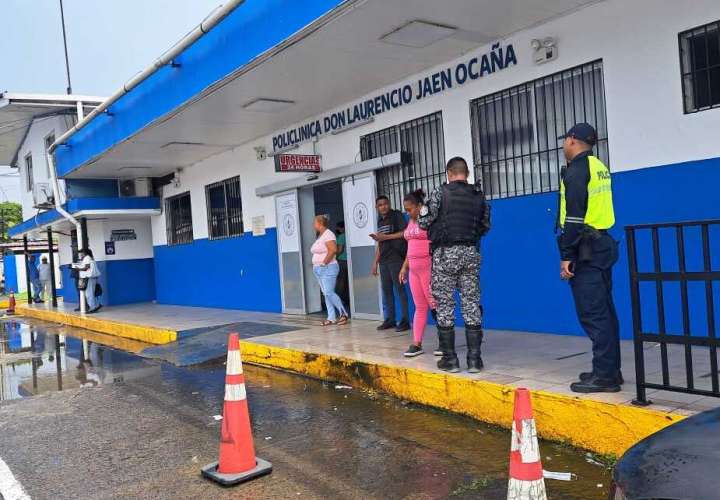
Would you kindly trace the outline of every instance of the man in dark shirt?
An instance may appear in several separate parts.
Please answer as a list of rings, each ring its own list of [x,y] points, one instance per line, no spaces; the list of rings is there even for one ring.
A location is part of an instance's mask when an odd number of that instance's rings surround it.
[[[385,309],[385,320],[377,329],[382,330],[394,328],[399,332],[410,330],[408,318],[408,300],[404,284],[399,281],[400,272],[407,253],[407,245],[403,234],[406,227],[406,221],[400,212],[391,208],[388,196],[380,195],[376,201],[376,207],[378,211],[378,231],[370,235],[377,243],[375,258],[373,263],[372,274],[377,277],[379,271]],[[396,290],[400,301],[402,317],[400,322],[396,324],[396,316],[394,290]]]

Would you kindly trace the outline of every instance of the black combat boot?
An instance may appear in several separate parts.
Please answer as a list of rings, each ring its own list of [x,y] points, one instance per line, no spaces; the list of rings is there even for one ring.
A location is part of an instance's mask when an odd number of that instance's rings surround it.
[[[468,372],[473,373],[479,373],[484,367],[481,355],[481,347],[483,336],[483,329],[479,326],[474,326],[466,325],[467,358]]]
[[[439,344],[441,352],[443,353],[441,359],[437,362],[437,366],[440,370],[456,373],[460,371],[459,359],[458,358],[455,351],[455,331],[453,327],[446,328],[444,327],[438,327]]]

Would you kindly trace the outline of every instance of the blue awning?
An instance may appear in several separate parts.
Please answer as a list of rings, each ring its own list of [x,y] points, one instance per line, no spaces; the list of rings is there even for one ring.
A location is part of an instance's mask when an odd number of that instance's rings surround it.
[[[116,211],[139,210],[160,210],[160,199],[156,197],[128,197],[126,198],[79,198],[69,200],[64,206],[65,210],[74,215],[84,211]],[[41,213],[14,226],[8,229],[8,233],[11,238],[17,237],[34,230],[43,229],[64,218],[57,210],[53,209]]]
[[[294,0],[246,0],[211,30],[182,52],[175,60],[175,65],[161,67],[137,86],[121,97],[104,113],[98,115],[92,121],[69,137],[66,143],[59,145],[56,150],[56,165],[60,178],[67,175],[155,121],[167,115],[196,96],[206,88],[253,61],[257,57],[281,43],[311,23],[344,3],[342,0],[315,0],[311,2],[301,2]]]

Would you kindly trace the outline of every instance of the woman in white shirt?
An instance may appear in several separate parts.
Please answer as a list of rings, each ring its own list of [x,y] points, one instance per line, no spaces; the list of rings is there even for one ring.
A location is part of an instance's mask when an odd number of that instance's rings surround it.
[[[98,302],[95,294],[95,290],[100,273],[96,262],[90,249],[82,249],[78,251],[81,259],[80,265],[76,266],[79,271],[79,278],[88,280],[84,292],[86,299],[87,313],[95,313],[102,307]]]
[[[347,313],[341,300],[335,291],[336,282],[339,271],[339,266],[336,259],[337,249],[336,238],[333,232],[328,229],[329,219],[324,215],[317,215],[314,220],[314,228],[319,237],[311,247],[313,270],[324,296],[328,315],[326,320],[322,322],[322,326],[347,324],[348,320]]]

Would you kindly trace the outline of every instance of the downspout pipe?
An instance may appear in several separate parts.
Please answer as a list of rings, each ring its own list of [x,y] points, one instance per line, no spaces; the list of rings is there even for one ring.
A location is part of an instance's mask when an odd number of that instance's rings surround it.
[[[53,152],[57,146],[63,143],[73,134],[85,126],[96,116],[106,111],[114,103],[162,67],[172,63],[179,54],[218,24],[245,0],[230,0],[225,4],[220,6],[208,15],[201,23],[150,65],[131,79],[84,118],[58,138],[49,148],[49,153]]]
[[[79,220],[74,217],[73,215],[66,211],[62,204],[59,184],[55,168],[53,156],[50,147],[46,153],[53,190],[54,204],[57,211],[61,216],[76,226],[77,240],[80,245],[83,240],[83,235],[82,226]],[[85,314],[87,308],[85,294],[81,292],[80,295],[80,310],[81,314]]]

